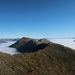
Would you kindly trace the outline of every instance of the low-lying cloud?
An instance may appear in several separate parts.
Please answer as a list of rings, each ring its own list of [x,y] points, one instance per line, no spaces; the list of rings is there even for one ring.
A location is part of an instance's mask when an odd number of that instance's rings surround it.
[[[11,41],[10,41],[6,43],[1,43],[0,46],[0,52],[11,54],[11,55],[16,54],[20,54],[17,50],[17,49],[9,47],[11,45],[16,42],[15,40],[15,42]],[[75,39],[50,39],[50,41],[56,43],[61,44],[65,46],[69,47],[75,50],[75,40],[74,42]]]
[[[11,41],[10,41],[6,43],[1,43],[0,46],[0,52],[7,53],[12,55],[14,54],[18,54],[20,53],[16,51],[18,50],[14,48],[10,48],[9,46],[16,42],[15,40],[15,42]]]
[[[51,42],[57,43],[65,46],[71,48],[75,50],[75,40],[74,42],[75,39],[50,39]]]

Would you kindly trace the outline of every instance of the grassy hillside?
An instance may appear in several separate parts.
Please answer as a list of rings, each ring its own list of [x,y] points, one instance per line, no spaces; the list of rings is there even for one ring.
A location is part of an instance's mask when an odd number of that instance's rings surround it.
[[[61,45],[53,43],[50,42],[46,47],[35,52],[21,54],[17,54],[13,55],[14,56],[8,54],[0,53],[0,75],[75,75],[75,51],[67,47],[65,47]]]

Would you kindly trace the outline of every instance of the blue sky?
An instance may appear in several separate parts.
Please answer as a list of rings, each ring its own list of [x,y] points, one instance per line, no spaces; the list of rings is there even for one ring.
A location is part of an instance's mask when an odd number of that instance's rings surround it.
[[[0,38],[9,38],[18,37],[22,37],[26,36],[24,37],[39,38],[52,38],[69,37],[75,37],[75,0],[0,0]]]

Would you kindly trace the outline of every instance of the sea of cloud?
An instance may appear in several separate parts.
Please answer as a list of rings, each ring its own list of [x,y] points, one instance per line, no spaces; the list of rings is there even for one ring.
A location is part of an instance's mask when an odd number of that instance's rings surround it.
[[[0,46],[0,52],[7,53],[12,55],[15,54],[19,54],[19,52],[17,52],[17,49],[9,47],[11,45],[17,41],[9,41],[6,43],[1,43]]]
[[[17,50],[17,49],[9,47],[11,45],[15,43],[17,41],[9,41],[6,43],[1,43],[0,46],[0,52],[11,54],[11,55],[16,54],[20,54]],[[75,50],[75,40],[74,42],[75,39],[47,39],[50,40],[52,42],[57,43],[63,45],[67,47],[69,47]]]
[[[75,40],[74,42],[75,39],[49,39],[50,41],[55,43],[60,44],[73,49],[75,50]]]

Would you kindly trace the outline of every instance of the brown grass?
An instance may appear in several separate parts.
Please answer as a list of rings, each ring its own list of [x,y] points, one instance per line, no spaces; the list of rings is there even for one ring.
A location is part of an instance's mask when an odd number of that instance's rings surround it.
[[[62,46],[62,45],[51,43],[49,43],[49,45],[45,47],[45,48],[35,52],[30,53],[18,54],[13,55],[13,56],[8,54],[0,53],[0,75],[75,75],[75,51],[67,47]]]

